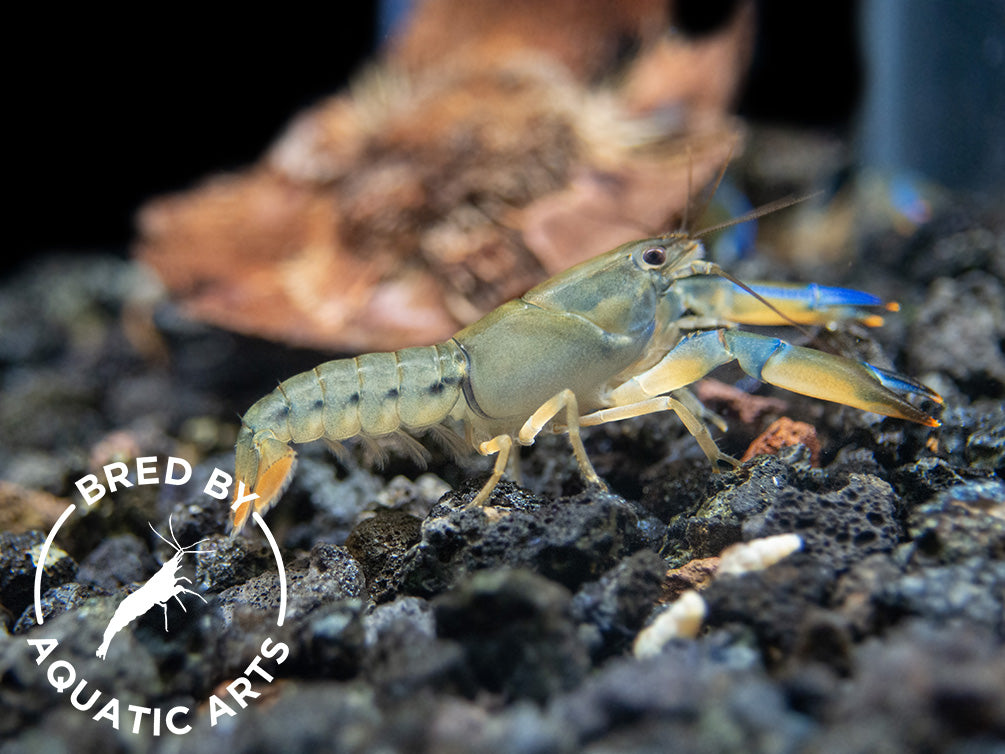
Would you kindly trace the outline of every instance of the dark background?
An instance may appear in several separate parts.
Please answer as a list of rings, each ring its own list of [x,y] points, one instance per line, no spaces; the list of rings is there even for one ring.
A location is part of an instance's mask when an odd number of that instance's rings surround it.
[[[298,110],[339,89],[373,52],[379,35],[377,3],[351,3],[351,16],[330,10],[322,17],[203,18],[195,16],[153,18],[107,17],[77,12],[77,16],[32,11],[33,16],[11,20],[8,30],[23,52],[8,51],[7,119],[9,138],[6,176],[15,204],[5,215],[10,236],[6,240],[4,270],[42,252],[102,250],[125,254],[132,239],[134,210],[151,196],[186,188],[215,171],[240,167],[256,160]],[[750,117],[842,129],[852,112],[860,90],[860,63],[855,45],[855,3],[807,4],[793,2],[767,2],[760,6],[760,37],[742,110]],[[715,24],[720,5],[701,0],[683,21],[698,33]]]
[[[13,212],[5,213],[13,236],[7,239],[8,264],[42,251],[100,249],[124,252],[132,236],[134,210],[148,197],[189,186],[213,171],[242,166],[256,159],[294,113],[343,85],[356,66],[374,47],[376,13],[370,4],[361,3],[355,16],[337,24],[312,18],[243,20],[239,27],[222,19],[210,22],[197,18],[175,18],[139,23],[128,19],[68,18],[36,19],[20,27],[31,32],[30,51],[11,74],[6,111],[11,136],[7,178],[15,196]]]

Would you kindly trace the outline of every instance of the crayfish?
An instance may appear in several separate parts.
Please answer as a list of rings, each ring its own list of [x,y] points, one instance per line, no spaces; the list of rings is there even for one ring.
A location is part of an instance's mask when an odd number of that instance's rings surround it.
[[[496,455],[493,472],[469,504],[476,507],[488,501],[517,445],[530,445],[547,425],[567,434],[585,482],[603,486],[586,453],[580,428],[670,410],[682,421],[712,463],[739,463],[719,450],[705,423],[716,420],[687,388],[721,364],[734,360],[749,375],[787,390],[934,427],[941,423],[905,399],[910,395],[941,403],[940,395],[910,378],[869,364],[738,329],[733,325],[828,324],[852,319],[874,326],[883,322],[876,310],[897,308],[861,291],[810,284],[742,284],[704,257],[701,239],[679,232],[627,243],[575,266],[488,313],[443,343],[330,361],[286,380],[244,414],[236,446],[236,490],[248,487],[257,499],[235,497],[234,530],[242,528],[253,507],[261,513],[277,501],[291,477],[297,455],[290,445],[322,439],[333,445],[351,437],[377,438],[397,433],[436,430],[448,419],[463,425],[466,443],[484,455]]]

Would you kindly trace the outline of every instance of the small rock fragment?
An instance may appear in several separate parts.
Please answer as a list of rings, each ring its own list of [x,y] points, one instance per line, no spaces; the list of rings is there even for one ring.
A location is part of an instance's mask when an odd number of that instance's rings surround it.
[[[819,466],[820,444],[813,426],[804,422],[795,421],[783,416],[775,421],[750,444],[740,460],[745,462],[760,454],[775,454],[780,448],[798,444],[802,444],[808,447],[811,453],[810,462],[812,466]]]
[[[680,567],[668,570],[664,578],[662,602],[668,603],[676,600],[685,592],[689,590],[700,590],[709,584],[719,569],[720,557],[695,558]]]
[[[407,512],[396,510],[380,510],[374,517],[363,520],[352,530],[344,545],[361,566],[365,576],[370,597],[379,603],[394,597],[395,584],[394,577],[406,552],[420,540],[422,520]]]

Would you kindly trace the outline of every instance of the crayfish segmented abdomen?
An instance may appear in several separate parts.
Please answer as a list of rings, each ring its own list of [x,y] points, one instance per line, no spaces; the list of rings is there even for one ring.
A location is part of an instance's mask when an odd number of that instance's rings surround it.
[[[453,339],[444,343],[330,361],[283,381],[277,388],[254,404],[243,417],[237,444],[235,479],[258,494],[254,510],[266,511],[282,493],[290,477],[297,453],[288,444],[324,440],[332,444],[357,436],[378,437],[406,430],[422,430],[439,424],[451,415],[461,396],[468,369],[465,355]],[[240,528],[251,511],[249,502],[235,512],[235,530]]]

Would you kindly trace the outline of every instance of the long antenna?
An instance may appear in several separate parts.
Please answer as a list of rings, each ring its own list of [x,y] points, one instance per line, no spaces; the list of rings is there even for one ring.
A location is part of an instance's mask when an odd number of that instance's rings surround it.
[[[754,209],[734,218],[708,227],[689,235],[690,239],[698,239],[709,234],[751,221],[817,196],[822,192],[818,191],[807,195],[784,197]],[[799,323],[781,311],[763,296],[731,274],[722,269],[718,264],[712,264],[710,271],[728,280],[752,296],[808,337],[812,337],[811,333]],[[704,216],[723,179],[737,144],[734,140],[713,184],[696,217]],[[691,201],[692,161],[689,144],[688,149],[688,200],[685,205],[683,229],[686,233]]]
[[[693,182],[693,155],[690,143],[688,143],[686,148],[688,161],[687,162],[687,188],[686,199],[683,211],[681,226],[681,230],[686,233],[688,229],[690,219],[689,214],[690,207],[692,200]]]
[[[761,206],[729,220],[705,228],[693,234],[691,238],[696,239],[715,232],[757,219],[761,217],[813,198],[820,195],[823,191],[819,191],[797,197],[791,196],[782,198]]]
[[[726,157],[722,164],[709,192],[708,193],[695,216],[698,220],[705,214],[721,183],[731,161],[737,145],[737,141],[735,139],[731,144]],[[690,205],[691,180],[690,167],[691,169],[690,156],[689,150],[688,201]],[[697,238],[699,235],[693,235],[692,238]],[[686,224],[683,229],[688,230]]]

